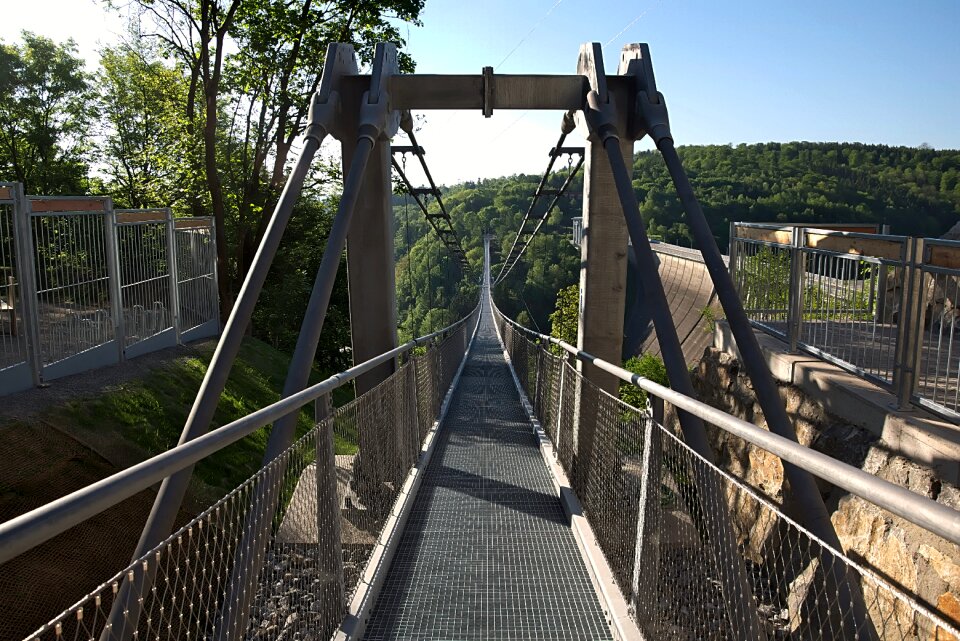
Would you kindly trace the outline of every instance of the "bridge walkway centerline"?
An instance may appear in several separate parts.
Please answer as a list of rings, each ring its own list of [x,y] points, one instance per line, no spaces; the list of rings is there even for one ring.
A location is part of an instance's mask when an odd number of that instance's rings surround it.
[[[477,332],[436,445],[363,636],[368,641],[444,639],[534,640],[539,639],[612,639],[601,605],[571,530],[504,357],[487,299],[485,299]]]

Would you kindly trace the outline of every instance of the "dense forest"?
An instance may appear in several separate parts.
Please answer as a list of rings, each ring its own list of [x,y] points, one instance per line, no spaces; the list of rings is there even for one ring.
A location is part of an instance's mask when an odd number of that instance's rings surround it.
[[[352,42],[363,62],[369,62],[375,41],[397,41],[403,70],[415,69],[399,30],[404,21],[417,25],[425,1],[199,0],[188,7],[174,0],[134,0],[129,34],[119,44],[103,48],[96,72],[87,71],[72,41],[60,43],[26,32],[18,42],[0,42],[0,180],[21,181],[33,195],[99,194],[112,196],[116,207],[172,207],[177,215],[211,214],[216,217],[222,304],[226,313],[244,277],[297,150],[310,94],[316,88],[327,41]],[[721,247],[726,247],[729,221],[888,223],[896,234],[939,236],[960,216],[960,151],[842,143],[792,142],[729,146],[686,146],[679,150]],[[442,196],[473,267],[466,274],[446,253],[411,197],[398,190],[394,197],[397,295],[401,337],[425,333],[451,322],[475,305],[484,231],[493,233],[495,262],[507,254],[540,176],[518,175],[442,187]],[[292,349],[338,199],[338,163],[318,160],[301,199],[254,318],[252,333],[281,349]],[[515,269],[499,284],[496,295],[505,312],[546,332],[558,291],[578,281],[579,250],[569,243],[571,218],[581,214],[582,178],[578,177]],[[634,184],[651,237],[692,247],[693,242],[659,154],[644,151],[634,157]],[[334,293],[318,356],[319,366],[334,369],[346,364],[349,336],[345,268]],[[551,175],[550,186],[559,188],[563,175]]]

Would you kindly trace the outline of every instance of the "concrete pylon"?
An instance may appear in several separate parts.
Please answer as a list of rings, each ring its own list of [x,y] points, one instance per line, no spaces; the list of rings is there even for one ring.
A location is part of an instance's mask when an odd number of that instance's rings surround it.
[[[628,233],[608,156],[600,139],[589,131],[580,111],[576,113],[577,125],[586,138],[583,189],[581,264],[579,287],[579,313],[577,347],[608,362],[621,363],[628,262]],[[619,388],[619,379],[578,359],[576,367],[591,384],[580,384],[576,397],[575,451],[574,476],[588,478],[596,427],[599,389],[616,396]],[[604,102],[608,99],[626,103],[626,95],[618,96],[606,90],[606,79],[601,50],[598,43],[581,45],[577,72],[591,79],[591,85],[602,87]],[[623,138],[620,146],[627,168],[632,167],[634,140]],[[623,116],[618,130],[624,131],[627,117]],[[617,114],[628,114],[627,108],[618,108]]]

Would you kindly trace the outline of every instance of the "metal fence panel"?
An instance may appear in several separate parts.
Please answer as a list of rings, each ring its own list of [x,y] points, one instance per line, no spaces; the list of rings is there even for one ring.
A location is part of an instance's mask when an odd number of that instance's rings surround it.
[[[905,271],[904,264],[861,256],[820,251],[811,249],[800,249],[800,258],[804,263],[801,282],[795,285],[802,292],[800,314],[798,318],[798,340],[801,346],[834,362],[845,364],[861,375],[889,387],[893,385],[898,332],[900,301],[892,298],[893,290],[887,291],[887,284],[903,282]]]
[[[173,253],[168,241],[173,218],[169,210],[116,210],[116,242],[119,267],[121,311],[123,318],[125,357],[129,358],[176,344],[175,317],[176,303],[174,299],[175,289],[172,282],[173,270]]]
[[[36,286],[35,290],[40,361],[44,381],[119,362],[122,349],[117,345],[116,300],[111,290],[114,269],[112,247],[112,212],[109,198],[64,198],[28,197]]]
[[[217,285],[215,237],[212,218],[206,217],[176,219],[174,225],[174,240],[176,255],[180,324],[182,340],[193,340],[201,337],[214,335],[219,332],[219,302]]]
[[[114,210],[110,198],[25,196],[19,183],[0,183],[0,395],[21,391],[50,380],[111,364],[183,342],[218,334],[220,328],[214,232],[211,217],[173,219],[170,209],[136,210]],[[179,303],[182,294],[187,305],[181,315]]]
[[[960,325],[960,242],[943,240],[925,239],[925,258],[920,267],[923,274],[922,290],[925,307],[920,339],[921,357],[918,370],[916,395],[920,403],[949,413],[955,420],[960,417]]]
[[[902,406],[911,400],[955,421],[960,419],[960,332],[956,331],[960,298],[960,242],[862,233],[853,228],[845,230],[735,223],[731,224],[730,269],[751,324],[786,341],[792,350],[806,351],[866,378],[897,395]]]

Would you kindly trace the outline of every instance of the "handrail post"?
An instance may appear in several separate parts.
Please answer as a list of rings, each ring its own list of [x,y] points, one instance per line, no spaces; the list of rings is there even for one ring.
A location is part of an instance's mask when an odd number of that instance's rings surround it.
[[[346,607],[346,593],[344,581],[339,499],[336,472],[335,443],[333,430],[335,421],[330,392],[316,399],[315,409],[316,435],[316,460],[315,464],[317,540],[321,572],[329,575],[329,588],[323,586],[318,598],[322,599],[322,612],[330,614],[323,619],[324,629],[318,631],[319,636],[329,637],[339,624]]]
[[[800,226],[794,226],[792,230],[792,240],[790,250],[790,264],[789,287],[787,319],[787,334],[790,353],[797,353],[804,306],[805,254],[806,232],[805,228]]]
[[[912,238],[907,240],[906,255],[901,291],[900,310],[897,321],[897,344],[895,352],[894,377],[898,408],[902,410],[910,409],[912,398],[916,389],[922,351],[922,335],[925,318],[926,288],[926,277],[921,266],[924,259],[924,238]]]
[[[660,581],[659,558],[661,527],[661,508],[660,495],[662,456],[661,429],[664,419],[664,402],[662,398],[650,395],[652,414],[644,419],[642,460],[641,464],[642,476],[639,492],[632,583],[632,594],[637,623],[648,639],[660,638],[658,617],[659,601],[658,585]],[[648,604],[647,608],[642,607],[641,594]]]

